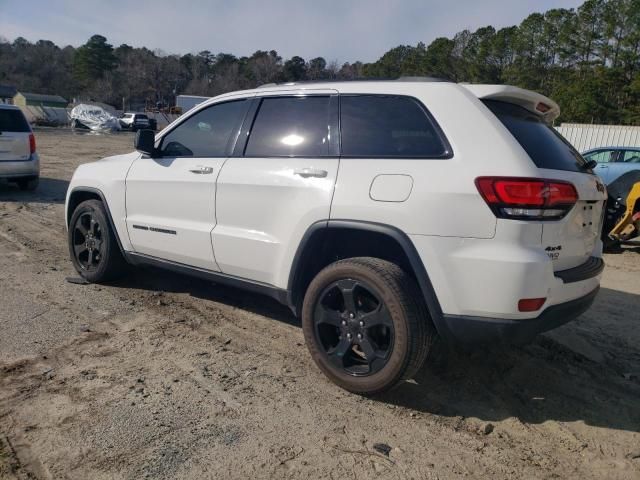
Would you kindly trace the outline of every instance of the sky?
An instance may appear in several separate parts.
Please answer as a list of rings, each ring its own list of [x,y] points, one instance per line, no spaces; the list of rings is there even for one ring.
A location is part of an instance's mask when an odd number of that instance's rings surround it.
[[[32,41],[46,38],[61,46],[70,45],[79,46],[95,33],[105,36],[114,47],[124,43],[137,47],[144,46],[174,54],[196,53],[203,50],[228,53],[238,56],[250,55],[257,50],[276,50],[284,59],[298,54],[307,60],[319,56],[340,62],[374,61],[391,48],[403,44],[416,45],[420,40],[428,44],[439,36],[451,37],[458,31],[492,25],[497,28],[518,24],[529,14],[555,8],[576,8],[583,0],[272,0],[187,0],[0,0],[0,36],[10,40],[20,36]]]

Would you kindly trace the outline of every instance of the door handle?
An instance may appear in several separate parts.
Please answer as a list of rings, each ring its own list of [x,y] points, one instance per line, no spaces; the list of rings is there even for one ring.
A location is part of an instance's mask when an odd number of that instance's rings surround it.
[[[213,167],[212,167],[199,166],[194,169],[192,169],[188,170],[192,173],[197,174],[209,174],[213,173]]]
[[[303,169],[294,170],[294,174],[300,176],[304,178],[314,177],[319,178],[323,178],[327,177],[328,173],[326,170],[317,169],[311,168],[301,168]]]

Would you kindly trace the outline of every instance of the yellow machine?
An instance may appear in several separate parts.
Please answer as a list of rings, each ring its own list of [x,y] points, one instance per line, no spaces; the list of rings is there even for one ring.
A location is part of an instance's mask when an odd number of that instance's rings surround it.
[[[640,212],[636,212],[636,207],[640,207],[640,182],[634,184],[626,200],[626,209],[623,216],[608,234],[610,238],[619,241],[625,241],[637,236],[640,231]]]
[[[640,171],[633,171],[623,175],[608,186],[609,199],[608,199],[602,235],[602,238],[606,248],[611,248],[617,246],[622,242],[630,240],[636,237],[640,236]]]

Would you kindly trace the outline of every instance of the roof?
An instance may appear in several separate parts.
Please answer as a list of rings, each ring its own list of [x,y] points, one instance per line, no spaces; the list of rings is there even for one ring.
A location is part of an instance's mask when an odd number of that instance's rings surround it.
[[[12,86],[0,85],[0,97],[3,98],[9,98],[14,96],[17,92],[16,88]]]
[[[557,103],[545,96],[535,92],[508,85],[471,84],[457,83],[430,77],[402,77],[395,80],[373,79],[361,79],[355,80],[296,82],[280,84],[266,84],[254,89],[230,92],[218,96],[199,104],[200,108],[222,100],[236,97],[244,97],[259,94],[270,93],[274,94],[296,92],[300,94],[323,92],[333,92],[343,94],[359,94],[363,93],[380,94],[413,95],[425,88],[436,89],[443,92],[447,89],[465,90],[480,99],[488,99],[499,100],[516,104],[540,116],[549,123],[559,116],[560,109]]]
[[[414,91],[427,86],[435,86],[441,88],[460,88],[459,84],[445,80],[426,77],[403,77],[394,80],[382,79],[327,80],[263,84],[256,88],[225,93],[212,98],[198,105],[199,107],[215,103],[226,98],[241,97],[271,92],[275,93],[296,91],[302,94],[306,92],[313,93],[319,91],[331,91],[344,94],[359,93],[373,93],[402,94],[410,90]]]
[[[588,153],[603,150],[610,150],[633,151],[640,151],[640,146],[616,146],[610,145],[612,146],[607,146],[595,147],[587,150],[582,153]]]
[[[36,102],[44,102],[63,103],[68,104],[67,100],[62,97],[58,95],[53,95],[41,94],[22,92],[18,92],[28,100]]]

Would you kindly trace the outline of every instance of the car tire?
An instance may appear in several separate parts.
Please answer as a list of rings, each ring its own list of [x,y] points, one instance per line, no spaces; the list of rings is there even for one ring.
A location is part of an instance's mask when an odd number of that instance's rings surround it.
[[[126,264],[102,202],[98,200],[88,200],[79,204],[73,212],[69,225],[68,238],[69,250],[72,262],[77,272],[90,283],[101,283],[116,279],[126,271]]]
[[[306,292],[302,309],[302,323],[305,339],[312,358],[323,373],[339,386],[351,392],[363,395],[372,395],[388,390],[402,381],[413,377],[423,364],[435,337],[435,330],[416,282],[396,264],[380,259],[368,257],[358,257],[338,261],[324,268],[311,282]]]
[[[17,180],[17,184],[19,189],[22,191],[33,191],[38,187],[39,183],[39,177],[35,177],[37,178],[23,179]]]

